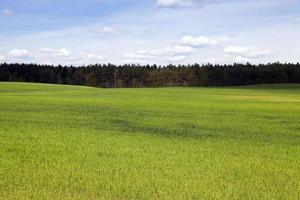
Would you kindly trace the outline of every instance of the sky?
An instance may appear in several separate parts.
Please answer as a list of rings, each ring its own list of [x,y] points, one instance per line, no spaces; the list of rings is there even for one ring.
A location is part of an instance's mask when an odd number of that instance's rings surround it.
[[[300,62],[300,0],[0,0],[0,62],[17,63],[32,63],[62,65],[85,65],[99,63],[128,64],[181,64],[206,63],[219,64],[242,63],[295,62]]]

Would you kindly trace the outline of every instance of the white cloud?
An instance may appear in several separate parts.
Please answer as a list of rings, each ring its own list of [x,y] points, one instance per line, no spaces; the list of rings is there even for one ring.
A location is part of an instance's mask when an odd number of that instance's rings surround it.
[[[251,62],[251,59],[249,58],[244,57],[240,56],[237,56],[235,59],[236,62],[239,63],[244,63]]]
[[[115,33],[117,31],[112,27],[103,27],[98,29],[97,28],[96,33],[100,33],[111,34]]]
[[[81,54],[84,58],[85,57],[89,60],[102,60],[104,57],[100,55],[90,54],[83,53]]]
[[[93,53],[88,53],[82,52],[81,54],[80,52],[79,62],[83,64],[93,64],[102,62],[104,58],[102,55],[98,55]]]
[[[181,44],[193,47],[204,47],[218,45],[221,43],[223,43],[231,41],[235,41],[239,39],[238,37],[234,36],[221,36],[212,38],[204,36],[192,36],[188,35],[181,38]]]
[[[214,56],[209,58],[205,58],[203,61],[203,63],[218,64],[230,64],[234,62],[235,58],[231,57],[233,56],[227,55],[221,55],[217,56],[218,57]]]
[[[206,63],[215,64],[219,62],[219,59],[215,58],[216,57],[212,57],[210,58],[204,59],[204,63]]]
[[[232,54],[243,54],[247,52],[248,50],[248,48],[239,46],[229,46],[225,48],[224,51],[225,53]]]
[[[219,0],[157,0],[156,5],[159,7],[177,8],[190,8],[203,6],[204,4],[217,2]]]
[[[164,62],[178,62],[185,61],[189,57],[190,59],[192,55],[197,53],[197,48],[219,45],[220,43],[235,40],[238,38],[231,36],[229,37],[225,36],[213,38],[208,37],[204,36],[183,36],[181,40],[175,43],[175,45],[164,48],[157,49],[151,50],[140,50],[132,53],[128,53],[124,55],[125,60],[129,62],[140,61],[138,62],[146,63],[146,61],[159,63]]]
[[[180,62],[185,60],[186,58],[187,60],[187,56],[183,55],[178,55],[180,56],[176,56],[168,57],[164,58],[164,61],[167,62]]]
[[[43,63],[64,64],[62,65],[72,65],[81,64],[80,61],[80,59],[73,54],[69,49],[65,48],[56,49],[48,48],[41,48],[40,51],[43,54],[41,55],[43,58]]]
[[[0,62],[3,62],[5,57],[2,55],[0,55]]]
[[[4,16],[12,16],[14,14],[11,10],[7,9],[4,9],[6,10],[2,10],[4,11],[2,12]]]
[[[202,47],[216,45],[220,43],[217,40],[211,39],[207,37],[203,36],[195,36],[197,37],[191,36],[185,36],[181,39],[181,43],[184,45],[186,45],[194,47]]]
[[[224,51],[226,54],[235,55],[239,57],[240,58],[258,58],[265,57],[269,55],[270,55],[271,51],[270,50],[256,47],[251,47],[233,46],[227,46],[224,50]]]
[[[203,63],[218,64],[225,64],[242,63],[248,63],[253,62],[253,59],[245,57],[239,56],[230,55],[226,54],[228,55],[221,55],[218,57],[211,57],[206,59],[205,58]]]
[[[176,46],[168,47],[163,49],[155,50],[150,53],[155,54],[159,56],[160,55],[169,55],[169,56],[181,54],[189,54],[193,52],[193,48],[189,46],[175,45]]]
[[[17,59],[21,59],[29,57],[29,51],[26,49],[12,49],[14,50],[10,50],[8,53],[8,57],[11,58]]]
[[[45,48],[41,48],[40,51],[41,52],[48,55],[48,56],[57,57],[67,57],[71,56],[71,52],[67,49],[65,48],[57,49]]]
[[[100,55],[93,53],[80,52],[82,53],[71,52],[69,49],[63,48],[57,49],[45,48],[41,48],[40,51],[45,57],[43,62],[46,63],[54,63],[68,65],[83,65],[99,63],[103,61],[104,57]]]
[[[189,46],[177,45],[160,49],[150,50],[140,50],[136,52],[132,53],[128,53],[124,55],[125,59],[128,61],[137,61],[150,60],[154,61],[171,62],[176,62],[184,60],[188,55],[194,52],[193,48]]]
[[[102,27],[95,30],[95,34],[98,35],[112,35],[124,33],[128,33],[126,32],[128,31],[120,28],[108,26],[104,26],[106,27]]]
[[[149,53],[149,54],[145,51],[137,51],[139,52],[132,53],[128,53],[124,55],[125,59],[134,60],[141,60],[156,59],[159,57],[155,56],[154,56]]]

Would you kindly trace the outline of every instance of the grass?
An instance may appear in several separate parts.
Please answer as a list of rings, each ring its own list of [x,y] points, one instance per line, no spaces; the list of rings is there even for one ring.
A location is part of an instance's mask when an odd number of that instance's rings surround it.
[[[148,89],[101,89],[84,87],[38,84],[10,83],[0,83],[0,199],[281,199],[300,199],[300,85],[269,85],[221,88],[170,88]]]

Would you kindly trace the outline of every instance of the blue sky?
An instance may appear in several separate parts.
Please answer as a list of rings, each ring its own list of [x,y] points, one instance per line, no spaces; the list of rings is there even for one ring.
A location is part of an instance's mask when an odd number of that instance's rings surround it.
[[[143,0],[29,0],[0,0],[0,62],[31,62],[47,64],[81,65],[108,62],[118,64],[130,63],[169,64],[208,63],[227,63],[240,62],[264,63],[277,61],[284,62],[298,62],[300,57],[300,2],[296,0]]]

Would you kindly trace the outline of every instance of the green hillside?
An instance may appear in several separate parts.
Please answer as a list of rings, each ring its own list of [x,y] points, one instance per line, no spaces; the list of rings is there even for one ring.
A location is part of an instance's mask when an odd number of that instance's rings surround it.
[[[103,89],[74,86],[14,83],[0,83],[0,199],[281,199],[300,199],[300,85],[271,85],[219,88],[166,88],[144,89]]]

